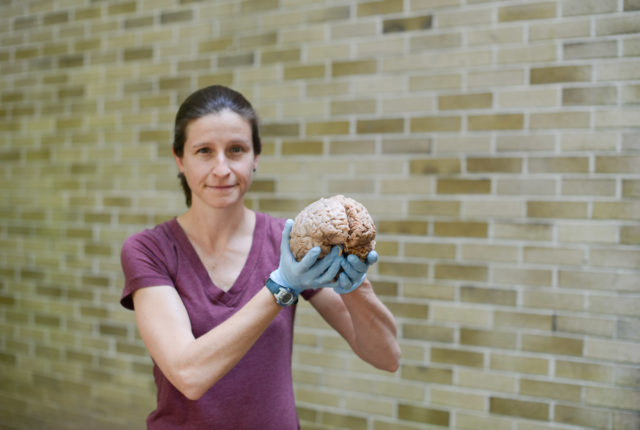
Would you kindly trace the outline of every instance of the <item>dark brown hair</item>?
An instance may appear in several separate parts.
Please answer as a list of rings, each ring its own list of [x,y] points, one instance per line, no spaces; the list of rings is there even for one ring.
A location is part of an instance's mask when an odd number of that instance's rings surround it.
[[[197,90],[186,98],[180,107],[176,115],[174,130],[173,150],[177,157],[183,157],[186,138],[186,129],[191,122],[207,115],[229,110],[239,115],[249,123],[252,131],[252,142],[255,155],[261,154],[261,142],[259,134],[257,113],[247,99],[240,93],[227,87],[219,85],[214,85]],[[185,195],[186,203],[190,208],[192,195],[184,174],[178,174]]]

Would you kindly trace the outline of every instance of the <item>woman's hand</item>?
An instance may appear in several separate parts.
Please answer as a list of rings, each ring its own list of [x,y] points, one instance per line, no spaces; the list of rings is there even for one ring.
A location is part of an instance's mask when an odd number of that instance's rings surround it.
[[[340,269],[343,258],[340,255],[341,250],[338,246],[334,246],[329,253],[324,258],[318,259],[319,255],[321,251],[320,247],[315,247],[308,251],[299,263],[296,260],[291,251],[289,243],[291,230],[293,225],[293,219],[288,219],[282,232],[280,261],[277,269],[271,273],[270,278],[279,285],[295,290],[298,294],[306,289],[325,288],[334,288],[339,286],[340,279],[334,281]]]
[[[346,294],[352,292],[360,286],[366,277],[366,273],[370,266],[376,263],[378,259],[378,254],[374,251],[370,251],[364,263],[355,255],[351,254],[342,259],[341,264],[343,271],[340,275],[337,286],[333,289],[339,294]]]

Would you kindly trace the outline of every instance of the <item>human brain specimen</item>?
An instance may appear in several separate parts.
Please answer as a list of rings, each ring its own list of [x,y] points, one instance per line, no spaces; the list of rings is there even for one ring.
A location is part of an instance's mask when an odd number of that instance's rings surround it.
[[[364,261],[370,251],[374,249],[376,230],[373,220],[365,207],[354,199],[339,195],[327,198],[323,198],[312,203],[305,208],[295,217],[290,236],[290,248],[295,258],[299,261],[313,246],[318,246],[322,249],[320,257],[325,256],[334,245],[342,245],[345,254],[354,254]]]

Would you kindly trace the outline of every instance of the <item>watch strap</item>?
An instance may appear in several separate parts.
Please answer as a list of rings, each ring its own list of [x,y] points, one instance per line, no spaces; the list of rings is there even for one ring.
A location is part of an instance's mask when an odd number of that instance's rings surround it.
[[[285,287],[277,283],[270,278],[268,278],[265,285],[274,296],[278,305],[283,306],[288,306],[297,303],[298,299],[298,295],[296,291],[291,288]],[[294,299],[286,302],[281,299],[281,297],[290,295]]]

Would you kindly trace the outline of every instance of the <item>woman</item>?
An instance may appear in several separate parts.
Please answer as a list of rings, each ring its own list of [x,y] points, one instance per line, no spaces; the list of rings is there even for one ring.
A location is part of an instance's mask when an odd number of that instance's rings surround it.
[[[279,219],[245,208],[244,197],[250,186],[258,163],[261,146],[255,110],[242,95],[226,87],[212,86],[196,91],[184,101],[176,116],[173,149],[188,207],[186,212],[174,219],[129,237],[124,243],[121,255],[125,281],[121,304],[134,310],[141,336],[154,362],[154,375],[158,390],[157,407],[147,419],[148,429],[299,429],[292,388],[291,361],[294,312],[298,295],[303,296],[340,333],[359,356],[376,367],[390,371],[397,370],[400,355],[392,316],[376,296],[366,274],[367,268],[378,259],[373,251],[365,262],[341,255],[337,246],[324,258],[318,259],[319,248],[313,248],[299,263],[294,259],[288,245],[292,221]]]

